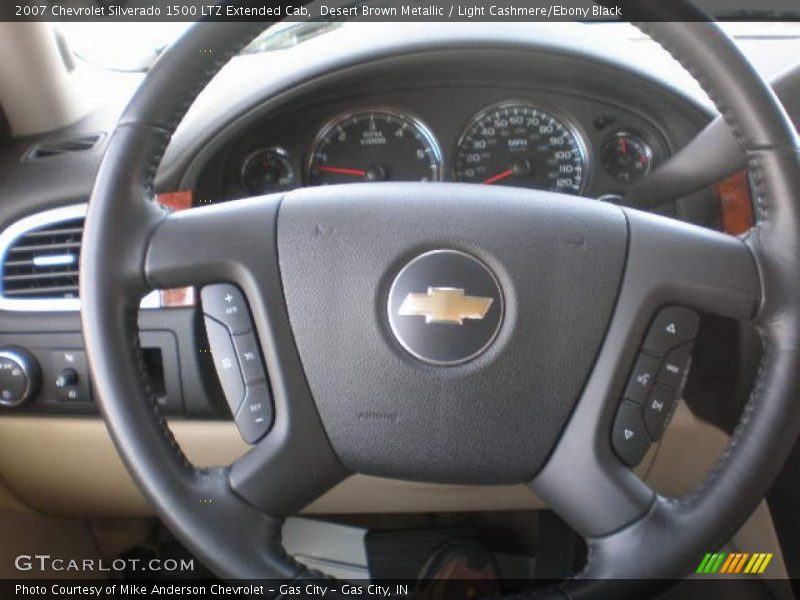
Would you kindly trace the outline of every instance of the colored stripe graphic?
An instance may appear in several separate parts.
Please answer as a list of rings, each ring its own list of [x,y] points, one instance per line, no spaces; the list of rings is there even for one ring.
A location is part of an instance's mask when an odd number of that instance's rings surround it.
[[[739,561],[740,554],[733,553],[728,555],[728,557],[723,564],[720,570],[720,573],[729,573],[732,565]]]
[[[749,553],[745,553],[741,555],[741,559],[740,559],[732,572],[737,574],[741,572],[747,560],[750,555]]]
[[[724,574],[763,574],[773,557],[773,553],[733,553],[729,554],[723,553],[707,553],[697,568],[696,573],[701,574],[713,574],[717,573]]]
[[[725,553],[714,554],[715,559],[710,563],[706,572],[712,574],[717,573],[721,566],[726,556]]]
[[[764,560],[761,562],[760,567],[758,571],[759,574],[764,572],[769,564],[773,557],[773,553],[768,553],[767,555],[766,553]]]
[[[757,554],[753,554],[751,559],[744,570],[744,573],[748,574],[751,573],[759,561],[762,554],[755,553]]]
[[[707,565],[712,555],[708,553],[706,553],[704,557],[696,571],[696,573],[704,573]]]

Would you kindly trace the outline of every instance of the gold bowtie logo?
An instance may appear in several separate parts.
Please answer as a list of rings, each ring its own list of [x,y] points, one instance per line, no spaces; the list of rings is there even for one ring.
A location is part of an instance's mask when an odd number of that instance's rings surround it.
[[[402,303],[398,311],[400,316],[424,316],[426,323],[437,323],[462,325],[465,319],[480,320],[484,318],[493,302],[492,298],[473,296],[466,296],[464,289],[443,287],[429,287],[426,294],[414,293],[409,293]]]

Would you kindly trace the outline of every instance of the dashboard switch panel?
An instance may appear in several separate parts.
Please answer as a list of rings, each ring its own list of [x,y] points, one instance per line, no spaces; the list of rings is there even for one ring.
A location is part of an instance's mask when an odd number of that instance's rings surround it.
[[[248,387],[246,397],[235,417],[235,421],[242,437],[247,443],[253,444],[263,437],[270,429],[273,419],[273,407],[272,398],[269,388],[265,382],[261,382]]]
[[[89,372],[85,351],[77,349],[62,349],[51,351],[52,372],[56,375],[53,382],[56,392],[56,399],[60,402],[91,402],[91,391],[89,383]]]
[[[651,440],[658,441],[662,434],[666,424],[678,399],[676,390],[657,385],[654,388],[644,408],[644,419],[646,428]]]
[[[204,313],[208,316],[223,324],[234,335],[245,333],[252,329],[247,303],[242,293],[235,286],[228,284],[215,284],[203,288],[201,292],[201,299]]]
[[[657,381],[662,384],[674,389],[678,389],[682,387],[682,383],[684,379],[688,374],[691,358],[692,343],[688,343],[677,347],[671,350],[665,358],[661,366],[657,377]]]
[[[208,340],[210,349],[221,387],[228,403],[232,414],[236,414],[245,394],[244,382],[232,340],[228,331],[221,323],[210,317],[206,317],[205,321]]]
[[[262,381],[266,379],[264,368],[263,369],[258,343],[254,333],[251,332],[233,337],[234,347],[241,367],[244,380],[246,384],[251,384]]]
[[[0,351],[0,405],[7,407],[16,407],[30,399],[35,393],[38,387],[40,375],[37,361],[31,354],[22,348],[12,347],[2,347]]]
[[[626,385],[622,401],[618,409],[611,436],[612,447],[623,463],[633,467],[641,461],[650,445],[660,439],[680,399],[689,371],[693,343],[699,327],[700,317],[694,310],[678,307],[666,307],[661,310],[652,321]]]
[[[625,391],[624,398],[640,405],[644,403],[655,382],[660,366],[660,360],[656,358],[640,352]]]
[[[263,437],[270,430],[273,420],[273,402],[257,339],[245,298],[236,287],[228,284],[206,286],[201,292],[209,346],[222,389],[242,438],[251,445]]]
[[[680,307],[667,307],[660,311],[651,325],[644,343],[643,350],[653,356],[664,357],[671,349],[693,340],[696,336],[699,325],[699,315],[694,311]]]
[[[640,463],[650,446],[651,441],[647,433],[641,406],[633,402],[623,401],[617,412],[612,434],[612,442],[615,450],[622,461],[629,466],[633,467]]]

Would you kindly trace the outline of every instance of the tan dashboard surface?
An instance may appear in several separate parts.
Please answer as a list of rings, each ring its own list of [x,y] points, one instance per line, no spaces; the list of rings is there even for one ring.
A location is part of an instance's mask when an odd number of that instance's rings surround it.
[[[0,507],[18,508],[21,504],[50,515],[135,516],[152,514],[152,510],[129,476],[112,443],[103,422],[99,419],[22,417],[0,418]],[[541,502],[526,486],[454,486],[397,481],[364,476],[352,476],[307,508],[312,513],[418,512],[529,509],[543,507]],[[694,418],[682,404],[662,443],[652,449],[638,471],[654,488],[663,493],[679,494],[691,488],[701,480],[728,441],[726,435]],[[248,450],[231,422],[199,422],[171,421],[170,427],[187,456],[198,466],[227,465]]]

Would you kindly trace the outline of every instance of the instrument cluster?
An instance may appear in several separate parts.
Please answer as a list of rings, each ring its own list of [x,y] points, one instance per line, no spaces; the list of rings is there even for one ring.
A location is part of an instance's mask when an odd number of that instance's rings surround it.
[[[653,132],[642,132],[611,120],[606,123],[599,118],[588,124],[547,103],[520,99],[489,103],[463,120],[456,134],[443,141],[429,124],[411,111],[384,105],[376,105],[327,115],[299,156],[280,144],[251,147],[239,160],[236,179],[242,192],[233,196],[258,195],[290,190],[296,187],[361,182],[402,181],[453,181],[487,185],[514,186],[577,195],[588,195],[624,204],[624,191],[648,174],[655,161],[666,154],[663,144]],[[589,182],[602,179],[605,189],[589,190]]]

